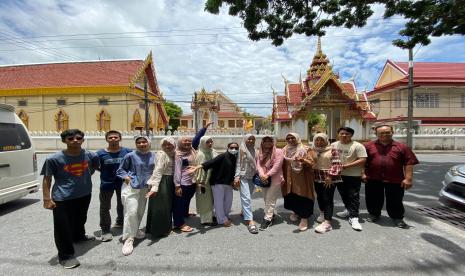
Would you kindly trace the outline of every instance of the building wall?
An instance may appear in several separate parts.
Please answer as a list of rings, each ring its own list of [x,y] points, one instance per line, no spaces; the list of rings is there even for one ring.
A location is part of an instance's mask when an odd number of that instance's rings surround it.
[[[465,88],[459,87],[419,87],[414,89],[414,117],[463,117],[465,110],[462,106],[462,97],[465,93]],[[388,91],[368,97],[370,101],[379,100],[379,104],[375,103],[374,109],[378,116],[378,120],[389,119],[393,119],[399,117],[407,117],[408,93],[407,89],[397,89]],[[418,95],[423,93],[430,94],[438,94],[438,99],[439,107],[430,108],[424,107],[417,107],[416,99]],[[400,107],[397,107],[395,101],[396,93],[401,93],[401,98]]]
[[[31,131],[57,131],[56,125],[55,116],[61,109],[69,115],[68,128],[78,128],[85,131],[94,131],[98,130],[97,115],[104,109],[111,115],[110,129],[115,129],[123,131],[131,130],[131,124],[135,110],[138,109],[143,122],[144,120],[145,109],[139,107],[139,102],[142,102],[141,97],[130,94],[104,94],[104,96],[96,91],[95,94],[69,95],[20,96],[16,96],[0,97],[0,102],[12,105],[16,108],[17,114],[20,110],[24,110],[28,116],[28,129]],[[150,106],[149,113],[155,128],[157,127],[158,111],[152,103]],[[57,99],[65,99],[67,104],[77,102],[80,104],[73,104],[61,107],[56,104]],[[108,105],[99,105],[98,100],[103,97],[110,101]],[[18,106],[18,100],[27,100],[27,106]]]

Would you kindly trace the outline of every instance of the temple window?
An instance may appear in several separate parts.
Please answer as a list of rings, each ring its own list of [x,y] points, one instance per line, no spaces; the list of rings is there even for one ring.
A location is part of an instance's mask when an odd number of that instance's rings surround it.
[[[439,108],[439,94],[437,93],[417,93],[416,96],[416,108]]]
[[[375,99],[371,101],[372,105],[372,109],[374,113],[378,114],[380,111],[380,99]]]
[[[66,100],[64,99],[57,99],[56,103],[58,107],[59,106],[65,106],[66,104]]]
[[[231,128],[235,128],[235,120],[228,120],[228,127]]]
[[[224,128],[225,124],[226,123],[222,120],[220,120],[218,121],[218,125],[220,128]]]
[[[109,113],[106,110],[102,109],[97,115],[97,129],[100,131],[109,131],[110,129],[111,117]]]
[[[68,126],[69,118],[68,114],[63,110],[61,108],[55,115],[56,126],[56,130],[59,132],[61,132],[69,128]]]
[[[236,127],[238,128],[242,128],[243,126],[243,120],[236,120]]]
[[[188,126],[188,120],[181,120],[181,123],[180,123],[182,127],[187,128]]]
[[[204,126],[208,123],[207,122],[206,120],[202,120],[203,127]]]
[[[104,98],[100,98],[99,100],[98,98],[98,105],[102,106],[103,105],[107,105],[109,104],[109,100]]]
[[[396,108],[400,108],[401,106],[402,99],[401,96],[402,96],[401,91],[395,91],[394,94],[394,107]]]
[[[17,114],[18,116],[22,121],[27,128],[28,128],[28,117],[27,113],[23,110],[20,110],[18,114]]]
[[[27,100],[18,100],[18,106],[27,106]]]
[[[139,108],[144,109],[145,109],[145,103],[143,102],[139,102]]]

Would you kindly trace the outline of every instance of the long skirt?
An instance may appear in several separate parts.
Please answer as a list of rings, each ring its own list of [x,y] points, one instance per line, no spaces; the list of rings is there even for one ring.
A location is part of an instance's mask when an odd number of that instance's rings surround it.
[[[201,223],[212,223],[213,221],[213,198],[212,189],[209,183],[207,181],[204,185],[205,189],[205,193],[201,193],[201,189],[197,186],[196,193],[196,201],[197,213],[198,213],[200,217]]]
[[[288,195],[284,196],[284,208],[292,211],[300,217],[303,218],[308,218],[313,214],[313,210],[314,202],[313,200],[306,197],[303,197],[293,193],[289,193]]]
[[[173,175],[163,175],[156,196],[149,199],[148,208],[146,228],[146,233],[151,234],[153,238],[164,236],[168,235],[171,231],[172,227],[172,205],[174,193]]]

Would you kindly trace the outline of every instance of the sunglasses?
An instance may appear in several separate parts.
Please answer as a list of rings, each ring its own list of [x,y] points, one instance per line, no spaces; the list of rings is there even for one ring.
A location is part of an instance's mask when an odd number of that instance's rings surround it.
[[[67,137],[66,140],[71,141],[75,140],[79,141],[83,139],[83,137],[79,136],[75,136],[73,137]]]

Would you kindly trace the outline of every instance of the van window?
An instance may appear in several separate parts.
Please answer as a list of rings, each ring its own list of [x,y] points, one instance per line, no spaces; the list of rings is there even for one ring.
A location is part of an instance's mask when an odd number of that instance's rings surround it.
[[[11,151],[31,148],[31,142],[28,135],[26,130],[23,125],[19,124],[5,123],[0,123],[0,152]]]

